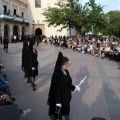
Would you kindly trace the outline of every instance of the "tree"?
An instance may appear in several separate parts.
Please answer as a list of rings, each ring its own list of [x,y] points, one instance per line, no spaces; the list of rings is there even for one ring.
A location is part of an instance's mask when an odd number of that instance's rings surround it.
[[[87,9],[88,9],[87,18],[87,24],[85,26],[88,31],[92,31],[93,33],[97,33],[102,29],[106,27],[106,24],[103,11],[103,6],[99,5],[101,4],[97,5],[95,2],[95,0],[88,0],[90,1],[86,3]]]
[[[76,1],[74,0],[69,0],[67,3],[59,2],[56,5],[56,7],[49,7],[43,11],[45,12],[41,13],[45,16],[45,20],[48,24],[48,26],[58,26],[62,25],[61,30],[64,28],[68,28],[69,29],[74,28],[76,29],[78,33],[82,34],[82,30],[84,29],[84,33],[83,34],[86,32],[88,32],[93,29],[99,29],[103,27],[104,26],[103,11],[102,12],[103,7],[101,5],[97,5],[95,2],[95,0],[89,0],[84,6]]]
[[[120,11],[111,11],[107,13],[105,14],[107,15],[105,15],[107,23],[106,22],[107,27],[106,30],[107,30],[106,32],[104,28],[103,31],[104,32],[111,36],[112,35],[116,36],[120,36]]]
[[[72,21],[73,17],[70,16],[74,15],[74,11],[73,9],[74,5],[72,4],[74,4],[72,0],[66,4],[62,2],[58,2],[56,5],[55,3],[56,7],[49,7],[43,11],[45,12],[41,13],[44,15],[46,20],[44,21],[48,23],[48,26],[54,26],[54,27],[62,25],[61,30],[64,28],[68,28],[73,26],[73,19]]]

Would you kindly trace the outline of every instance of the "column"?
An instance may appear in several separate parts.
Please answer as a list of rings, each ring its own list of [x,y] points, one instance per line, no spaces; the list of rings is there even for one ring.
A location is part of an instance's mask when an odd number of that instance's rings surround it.
[[[20,24],[19,28],[18,33],[19,40],[21,40],[22,32],[22,26]]]
[[[9,25],[9,42],[12,42],[13,28],[13,25]]]

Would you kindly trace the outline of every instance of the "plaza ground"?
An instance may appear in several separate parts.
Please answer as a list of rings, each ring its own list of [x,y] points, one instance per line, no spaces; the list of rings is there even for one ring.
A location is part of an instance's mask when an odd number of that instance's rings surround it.
[[[33,92],[31,85],[25,81],[28,79],[24,78],[24,74],[21,68],[22,43],[10,43],[8,53],[5,53],[5,51],[3,51],[3,45],[0,45],[0,59],[2,62],[6,67],[6,71],[8,75],[8,82],[10,86],[12,94],[12,96],[16,98],[15,104],[16,103],[18,104],[20,108],[25,109],[30,108],[32,109],[31,113],[23,120],[49,120],[48,113],[47,99],[52,75],[59,50],[60,51],[64,54],[63,55],[68,57],[69,59],[68,69],[73,80],[73,85],[79,84],[80,80],[81,80],[86,76],[88,77],[87,78],[81,87],[81,91],[79,92],[75,92],[72,97],[71,106],[70,116],[70,120],[90,120],[94,117],[102,117],[106,119],[107,120],[120,120],[120,70],[117,69],[117,63],[109,60],[103,59],[86,54],[82,54],[78,52],[67,49],[63,49],[59,47],[55,47],[55,46],[43,43],[40,44],[37,48],[38,52],[39,70],[39,74],[36,80],[37,90]]]

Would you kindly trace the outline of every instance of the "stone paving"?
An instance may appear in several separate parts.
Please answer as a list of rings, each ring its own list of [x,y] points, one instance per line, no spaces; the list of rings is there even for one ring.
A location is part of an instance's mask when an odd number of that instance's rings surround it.
[[[41,43],[37,49],[38,51],[39,70],[39,74],[36,80],[37,87],[37,91],[33,91],[30,84],[25,81],[28,81],[24,78],[24,74],[21,68],[21,59],[22,43],[10,43],[8,53],[5,53],[5,51],[3,51],[3,47],[4,46],[0,45],[0,59],[2,62],[6,67],[6,71],[9,77],[8,78],[8,82],[10,86],[12,94],[12,96],[16,98],[15,104],[16,103],[18,104],[20,108],[25,109],[30,108],[32,109],[31,113],[23,120],[49,120],[48,113],[47,98],[50,84],[51,78],[54,68],[57,57],[59,51],[63,52],[63,55],[68,57],[70,59],[68,67],[68,69],[73,80],[73,85],[79,84],[80,80],[84,78],[84,76],[87,76],[87,78],[81,87],[81,92],[75,92],[72,99],[71,104],[70,120],[90,120],[94,117],[102,117],[106,119],[107,120],[120,120],[120,70],[117,69],[117,63],[115,62],[104,59],[97,58],[90,55],[83,54],[68,49],[64,49],[47,44]]]

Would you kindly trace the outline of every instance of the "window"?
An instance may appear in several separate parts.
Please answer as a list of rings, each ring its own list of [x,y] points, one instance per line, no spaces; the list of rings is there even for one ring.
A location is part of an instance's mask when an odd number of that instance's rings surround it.
[[[16,9],[14,9],[14,15],[16,15]]]
[[[24,12],[22,12],[22,19],[24,16]]]
[[[4,5],[4,14],[8,13],[7,12],[7,7],[8,6]]]
[[[35,0],[35,7],[41,7],[41,0]]]

